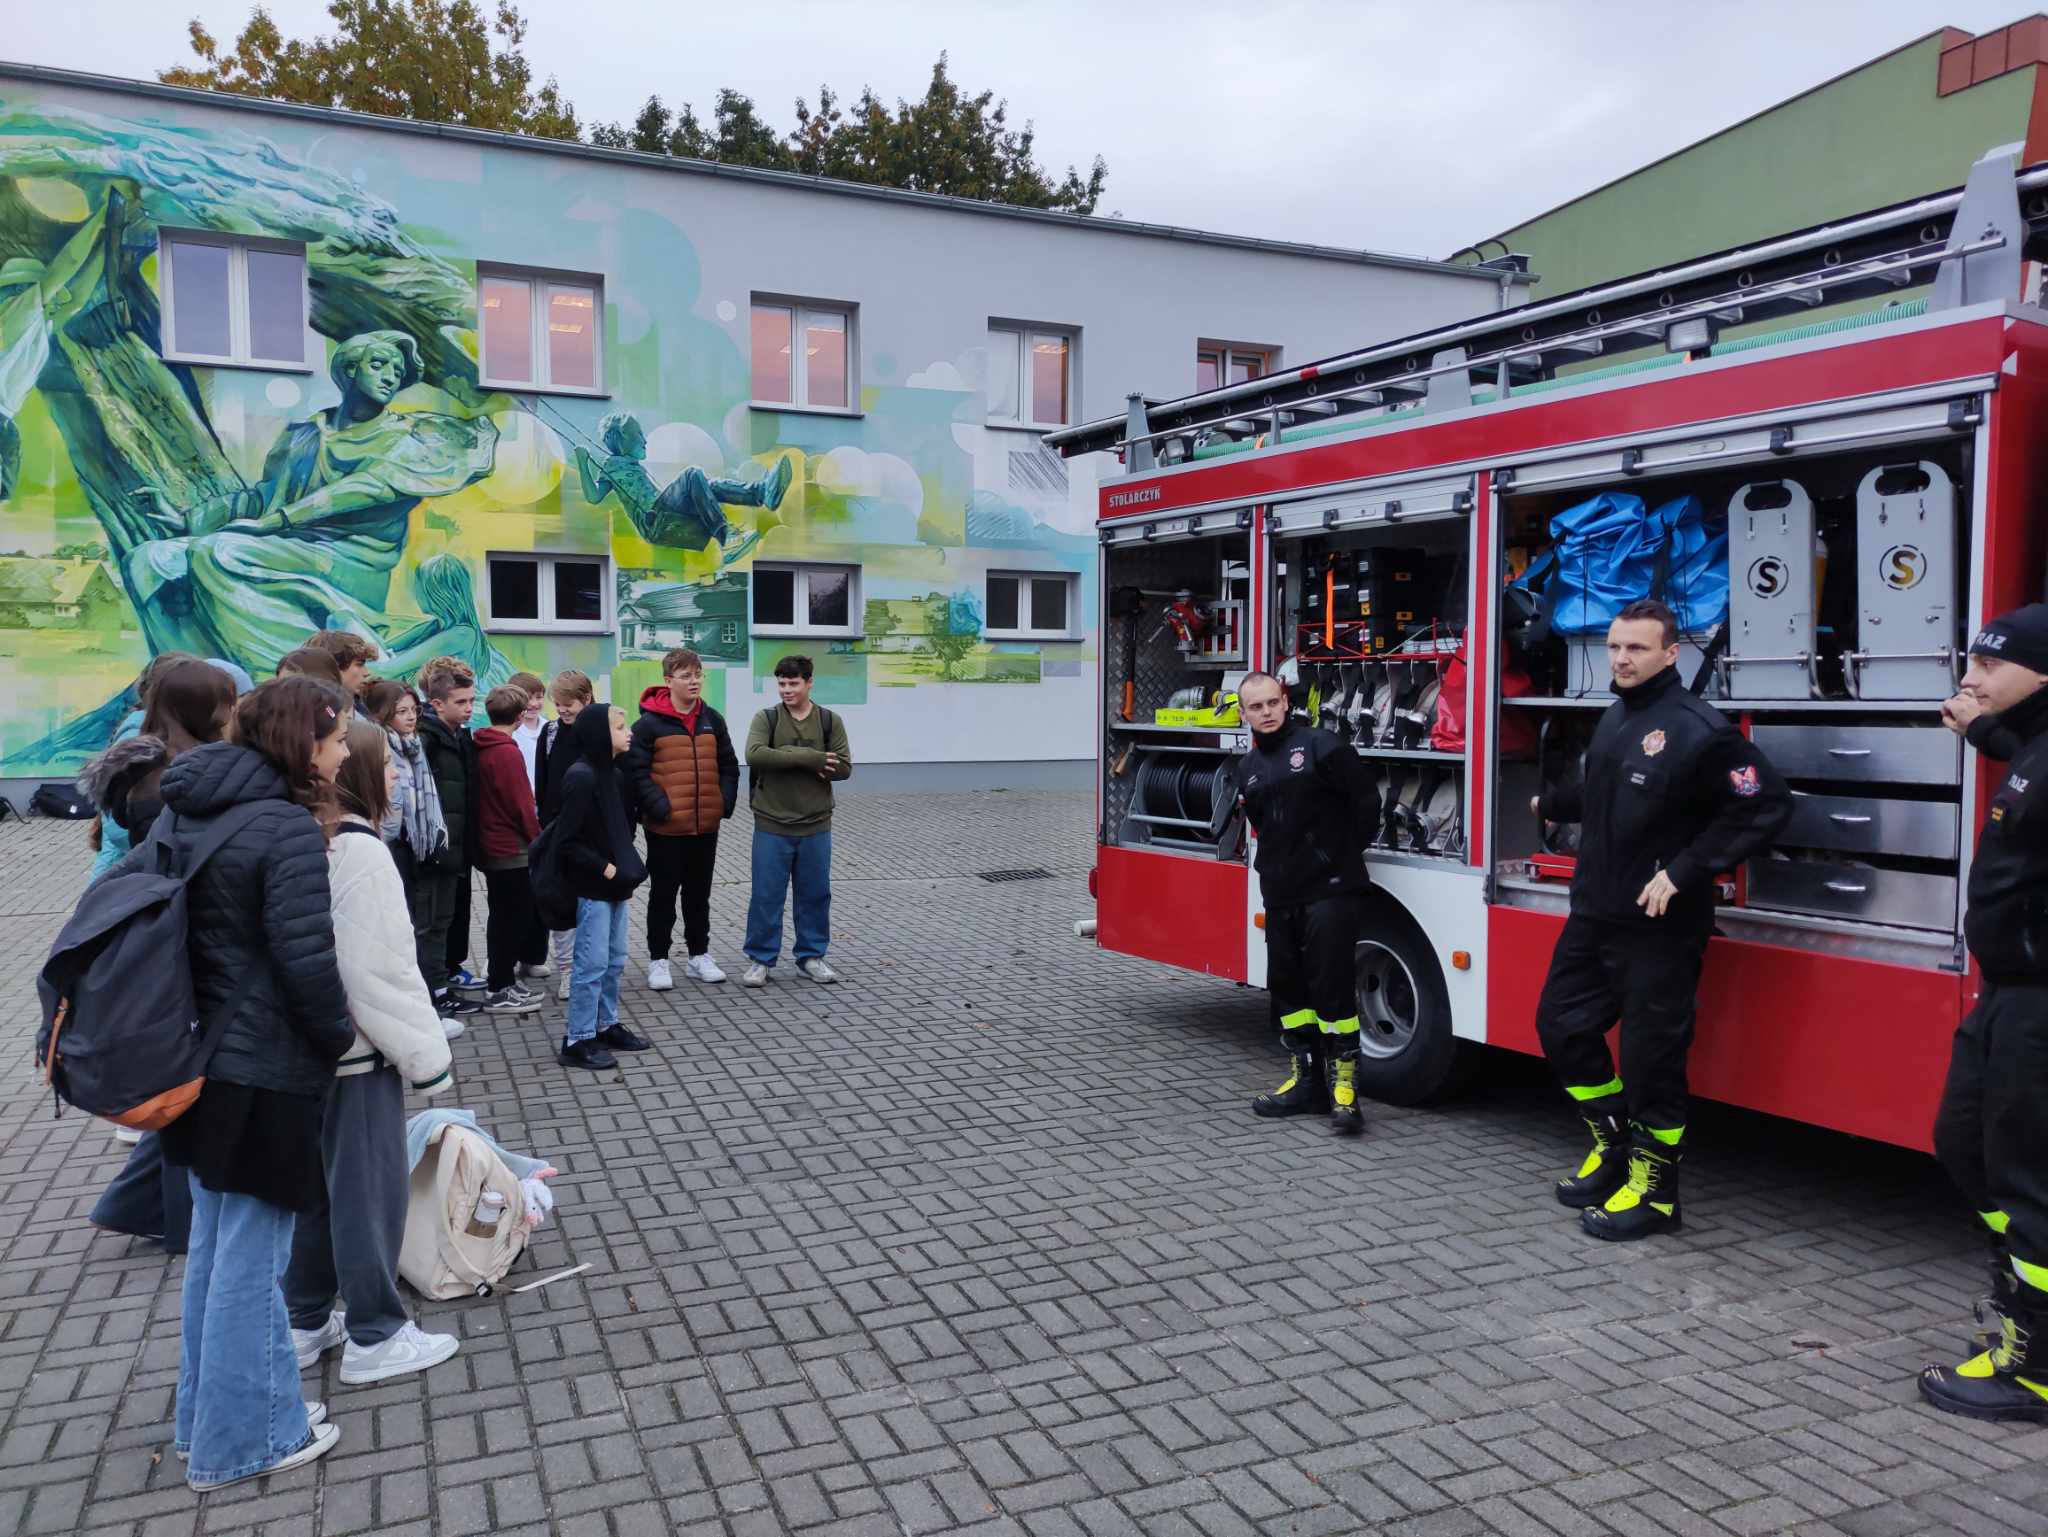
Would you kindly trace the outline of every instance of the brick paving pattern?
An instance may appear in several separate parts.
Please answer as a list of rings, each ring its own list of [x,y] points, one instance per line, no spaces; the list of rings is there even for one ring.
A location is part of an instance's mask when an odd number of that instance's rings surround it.
[[[1730,1111],[1700,1113],[1683,1237],[1618,1248],[1584,1238],[1547,1190],[1579,1145],[1537,1068],[1503,1060],[1440,1108],[1375,1111],[1367,1138],[1337,1143],[1309,1122],[1259,1123],[1245,1107],[1279,1067],[1261,996],[1099,951],[1069,935],[1087,905],[1091,807],[1086,797],[1011,794],[841,802],[832,990],[779,974],[775,987],[644,990],[637,920],[626,1015],[661,1046],[608,1077],[568,1073],[551,1060],[560,1011],[472,1026],[456,1045],[457,1093],[503,1141],[556,1163],[560,1206],[514,1283],[587,1261],[590,1271],[531,1293],[420,1307],[426,1325],[461,1334],[462,1354],[426,1376],[350,1390],[330,1357],[308,1384],[344,1428],[340,1449],[315,1467],[197,1499],[168,1454],[182,1266],[83,1220],[121,1154],[101,1125],[52,1109],[32,1083],[33,971],[78,887],[86,857],[77,824],[0,824],[0,1065],[0,1532],[386,1534],[1097,1537],[1666,1533],[1979,1534],[2048,1531],[2048,1430],[1972,1425],[1921,1408],[1912,1373],[1961,1349],[1980,1272],[1971,1234],[1928,1160]],[[714,901],[715,949],[737,969],[747,827],[730,829]],[[1033,865],[1053,879],[989,885],[976,871]]]

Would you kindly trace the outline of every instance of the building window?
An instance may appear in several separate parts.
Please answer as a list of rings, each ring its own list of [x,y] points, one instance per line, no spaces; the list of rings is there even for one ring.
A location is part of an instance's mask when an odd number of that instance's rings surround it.
[[[173,360],[302,370],[306,369],[306,249],[299,243],[233,238],[204,233],[164,231],[159,238],[159,282],[164,320],[164,356]]]
[[[586,276],[555,276],[478,267],[479,371],[482,382],[490,387],[595,394],[602,391],[601,347],[602,279]]]
[[[737,644],[739,640],[739,623],[735,620],[726,620],[720,624],[720,640],[723,645],[729,647]]]
[[[1196,392],[1204,392],[1247,381],[1270,373],[1277,367],[1278,349],[1235,345],[1204,341],[1198,344]]]
[[[1072,414],[1074,333],[1044,328],[991,323],[988,335],[987,421],[993,425],[1049,429],[1069,424]]]
[[[1074,624],[1078,579],[1073,573],[1045,572],[990,572],[986,581],[986,637],[992,639],[1076,639]]]
[[[753,633],[757,635],[820,635],[837,637],[858,635],[862,612],[859,566],[808,564],[756,564],[753,569]]]
[[[754,404],[820,410],[851,411],[858,394],[854,376],[856,353],[855,311],[849,306],[755,297],[751,314],[751,396]]]
[[[612,627],[610,563],[608,558],[577,554],[505,554],[487,556],[489,625],[492,630],[558,633],[608,633]]]

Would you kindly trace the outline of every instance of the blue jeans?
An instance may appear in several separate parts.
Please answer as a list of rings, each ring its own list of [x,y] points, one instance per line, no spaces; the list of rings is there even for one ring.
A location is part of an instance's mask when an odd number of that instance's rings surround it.
[[[311,1437],[281,1284],[290,1255],[294,1220],[292,1212],[249,1195],[213,1193],[190,1175],[192,1222],[182,1296],[181,1364],[176,1396],[175,1446],[191,1455],[187,1475],[194,1483],[243,1477],[276,1464],[307,1443]]]
[[[831,835],[829,827],[801,838],[757,829],[753,832],[751,893],[744,952],[750,960],[771,968],[777,963],[781,944],[786,893],[793,887],[795,940],[792,955],[797,963],[824,956],[829,944]]]
[[[566,1035],[568,1044],[589,1040],[618,1022],[620,982],[627,953],[628,907],[623,901],[614,903],[578,898]]]

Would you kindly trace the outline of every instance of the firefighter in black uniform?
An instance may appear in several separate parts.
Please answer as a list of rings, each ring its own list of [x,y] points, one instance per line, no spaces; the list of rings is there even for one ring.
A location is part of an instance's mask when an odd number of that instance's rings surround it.
[[[1269,673],[1251,673],[1238,686],[1240,710],[1253,732],[1253,748],[1239,763],[1239,782],[1249,822],[1257,835],[1256,864],[1264,907],[1269,989],[1291,1062],[1290,1076],[1278,1089],[1255,1099],[1253,1109],[1264,1118],[1328,1112],[1334,1132],[1354,1135],[1364,1129],[1357,1097],[1358,1031],[1355,957],[1362,894],[1369,885],[1362,852],[1380,814],[1376,783],[1346,739],[1290,719],[1285,687]]]
[[[1961,691],[1943,707],[1944,720],[1983,754],[2008,766],[1992,795],[1969,875],[1965,936],[1983,983],[1980,999],[1958,1030],[1934,1134],[1936,1154],[1984,1224],[1991,1242],[1992,1306],[1998,1327],[1988,1349],[1957,1367],[1928,1367],[1919,1380],[1923,1396],[1938,1408],[1973,1417],[2048,1422],[2048,604],[2035,603],[1993,621],[1975,638]]]
[[[1587,751],[1583,784],[1549,789],[1534,802],[1539,817],[1582,825],[1568,915],[1539,1001],[1536,1027],[1546,1055],[1592,1134],[1592,1150],[1579,1169],[1556,1184],[1557,1200],[1580,1211],[1583,1229],[1600,1239],[1633,1240],[1682,1225],[1677,1175],[1687,1118],[1687,1056],[1694,1029],[1696,988],[1713,923],[1716,877],[1765,850],[1791,813],[1791,795],[1776,771],[1724,714],[1691,694],[1678,671],[1677,620],[1665,605],[1646,599],[1626,606],[1610,627],[1607,644],[1617,701],[1604,712]],[[1620,1020],[1620,1074],[1604,1038]]]

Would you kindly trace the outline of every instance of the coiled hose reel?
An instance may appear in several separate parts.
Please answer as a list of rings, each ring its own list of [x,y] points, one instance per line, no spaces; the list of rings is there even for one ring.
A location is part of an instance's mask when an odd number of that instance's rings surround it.
[[[1187,849],[1230,858],[1242,837],[1237,764],[1233,758],[1165,748],[1148,749],[1138,763],[1123,841]]]

